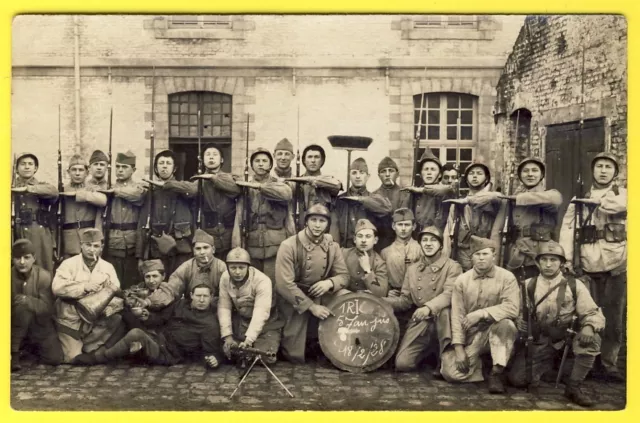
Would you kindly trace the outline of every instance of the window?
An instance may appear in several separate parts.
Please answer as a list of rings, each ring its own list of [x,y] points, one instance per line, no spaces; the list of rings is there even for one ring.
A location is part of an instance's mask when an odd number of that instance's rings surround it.
[[[468,29],[477,27],[477,19],[475,15],[425,15],[425,16],[414,20],[413,24],[414,29],[445,28],[466,28]]]
[[[203,15],[178,15],[178,16],[169,16],[168,28],[175,29],[231,29],[231,20],[229,16]]]
[[[431,93],[427,94],[418,94],[414,96],[414,133],[419,133],[420,140],[426,140],[430,143],[435,140],[446,143],[453,142],[464,142],[469,143],[475,141],[476,123],[475,113],[476,105],[476,97],[471,95],[452,93]]]

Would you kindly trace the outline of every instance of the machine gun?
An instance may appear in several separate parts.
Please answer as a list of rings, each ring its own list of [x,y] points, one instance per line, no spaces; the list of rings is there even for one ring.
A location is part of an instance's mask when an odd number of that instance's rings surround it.
[[[240,381],[233,392],[230,396],[229,399],[233,397],[245,380],[257,362],[260,362],[288,394],[292,399],[294,396],[262,359],[262,357],[275,357],[277,353],[273,352],[263,351],[255,348],[247,347],[241,347],[238,345],[234,345],[231,349],[232,354],[239,358],[251,359],[253,360],[251,364],[244,374]]]

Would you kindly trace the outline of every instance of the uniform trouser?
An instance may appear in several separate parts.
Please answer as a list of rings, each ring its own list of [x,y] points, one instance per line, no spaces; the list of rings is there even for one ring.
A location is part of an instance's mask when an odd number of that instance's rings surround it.
[[[163,337],[153,336],[141,329],[136,328],[131,330],[111,348],[107,348],[102,355],[104,358],[98,356],[98,361],[112,361],[132,354],[131,349],[134,342],[141,344],[140,352],[150,364],[169,365],[176,364],[181,360],[173,356],[167,349]]]
[[[610,271],[602,273],[587,273],[591,278],[590,290],[593,298],[597,305],[601,307],[606,320],[606,324],[602,336],[601,358],[603,366],[608,370],[612,370],[616,368],[620,349],[624,340],[626,303],[627,295],[626,290],[627,280],[627,276],[626,272],[616,275],[612,275]]]
[[[120,282],[120,288],[124,290],[140,282],[141,277],[137,265],[138,264],[137,259],[134,254],[126,254],[125,250],[120,250],[106,249],[103,258],[114,266],[117,275]]]
[[[395,367],[397,371],[408,371],[415,370],[428,353],[430,349],[434,347],[434,341],[437,341],[437,334],[435,322],[431,319],[417,322],[410,321],[408,325],[405,333],[396,352]]]
[[[112,337],[117,335],[122,336],[121,331],[124,324],[120,314],[114,314],[106,318],[100,319],[92,325],[83,322],[78,330],[76,335],[72,335],[63,329],[63,327],[58,329],[58,336],[64,355],[64,363],[70,363],[77,356],[84,352],[88,353],[93,351],[113,340]]]
[[[24,341],[26,341],[35,347],[41,362],[47,364],[56,365],[61,363],[64,357],[55,327],[51,318],[44,321],[39,321],[34,312],[24,305],[12,306],[11,321],[11,353],[13,355],[18,353]]]
[[[454,349],[450,349],[443,353],[441,359],[441,372],[444,379],[450,382],[478,382],[483,380],[481,355],[488,352],[491,354],[493,365],[501,365],[505,368],[513,351],[514,344],[518,334],[517,328],[512,320],[504,319],[493,324],[488,328],[474,334],[470,342],[464,347],[469,363],[469,371],[466,373],[460,373],[456,367],[456,355]]]
[[[595,334],[593,343],[585,347],[581,346],[575,336],[571,348],[575,357],[572,363],[567,360],[563,368],[563,373],[569,373],[570,379],[577,382],[581,382],[589,371],[581,371],[586,368],[590,369],[593,365],[593,357],[597,356],[600,352],[601,340],[598,334]],[[549,371],[553,370],[556,359],[562,356],[564,348],[556,349],[548,339],[541,339],[541,341],[533,344],[532,365],[532,379],[531,383],[535,384],[539,383],[542,375]],[[526,348],[523,347],[517,351],[510,369],[508,375],[509,382],[514,386],[519,387],[524,387],[527,385],[526,364]]]
[[[276,256],[263,259],[257,259],[251,258],[251,266],[257,269],[263,273],[268,277],[269,277],[273,284],[275,281],[275,268]]]
[[[253,344],[253,348],[263,351],[277,353],[279,348],[282,335],[282,328],[280,328],[268,330],[269,324],[268,322]],[[233,315],[232,320],[233,334],[233,338],[237,341],[241,342],[245,340],[245,334],[251,320],[245,319],[237,315]],[[274,364],[278,359],[274,356],[272,357],[266,356],[261,358],[268,364]],[[273,313],[276,309],[271,309]]]

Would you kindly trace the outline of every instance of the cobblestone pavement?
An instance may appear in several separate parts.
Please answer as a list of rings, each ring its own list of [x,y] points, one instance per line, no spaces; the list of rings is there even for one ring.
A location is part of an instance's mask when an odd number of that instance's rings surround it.
[[[545,383],[537,396],[509,386],[505,395],[490,395],[483,383],[454,385],[431,377],[429,372],[397,374],[387,369],[365,374],[353,374],[313,363],[295,366],[285,362],[279,362],[272,369],[295,396],[291,399],[266,370],[257,365],[232,400],[228,400],[243,373],[235,367],[226,365],[215,371],[208,371],[198,364],[185,364],[169,367],[122,364],[79,367],[66,365],[55,367],[32,364],[11,375],[11,406],[18,410],[206,410],[210,411],[227,410],[445,410],[581,410],[563,397],[564,384],[557,388]],[[625,386],[589,379],[585,384],[586,391],[595,395],[598,401],[595,410],[619,410],[624,408],[626,399]]]

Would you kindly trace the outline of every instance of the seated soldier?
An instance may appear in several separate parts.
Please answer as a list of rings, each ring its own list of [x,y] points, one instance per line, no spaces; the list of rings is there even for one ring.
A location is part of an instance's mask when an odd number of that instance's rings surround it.
[[[136,328],[129,331],[123,338],[110,348],[103,348],[87,354],[83,354],[76,359],[77,364],[89,365],[113,361],[123,357],[139,353],[151,364],[168,365],[174,365],[189,359],[202,359],[207,367],[213,369],[218,367],[222,359],[219,326],[216,314],[212,307],[212,292],[210,286],[202,284],[192,288],[189,299],[185,298],[173,303],[159,312],[150,312],[148,316],[141,316],[142,320],[158,329],[153,331]]]
[[[81,236],[81,254],[72,257],[63,261],[57,270],[52,283],[52,292],[57,297],[56,304],[56,319],[58,335],[64,355],[64,363],[70,363],[77,356],[83,352],[90,352],[106,344],[112,344],[122,337],[125,331],[120,312],[123,308],[123,299],[116,297],[112,298],[105,309],[101,311],[95,321],[90,322],[80,315],[76,306],[79,300],[104,290],[115,292],[119,291],[120,283],[113,265],[101,258],[101,254],[104,246],[102,232],[94,227],[84,231]]]
[[[165,280],[165,268],[161,259],[145,260],[141,266],[144,282],[132,286],[128,289],[124,291],[125,303],[125,308],[122,313],[123,318],[128,330],[141,326],[142,322],[139,318],[144,314],[148,315],[149,311],[144,306],[144,301],[149,295],[153,294],[160,285]]]
[[[400,297],[385,297],[384,299],[392,305],[394,311],[404,311],[414,305],[418,307],[413,314],[412,319],[408,322],[407,329],[397,350],[396,355],[395,366],[397,371],[408,371],[415,370],[426,355],[433,346],[437,336],[440,348],[436,350],[439,356],[451,340],[450,316],[451,294],[455,280],[462,272],[459,264],[443,255],[442,250],[442,232],[434,226],[429,226],[420,231],[419,238],[422,251],[422,256],[419,262],[409,266],[404,281]]]
[[[278,318],[273,283],[266,275],[250,265],[251,259],[248,252],[241,248],[235,248],[228,253],[226,261],[228,271],[221,277],[218,310],[218,317],[220,324],[221,335],[224,340],[224,352],[228,359],[241,357],[233,352],[233,347],[252,348],[273,354],[273,356],[262,356],[263,360],[267,363],[273,364],[276,360],[275,355],[279,348],[281,336],[281,330],[284,325],[284,320]]]
[[[489,378],[489,393],[504,393],[502,375],[511,355],[517,335],[517,330],[513,319],[517,318],[520,305],[520,297],[517,281],[512,273],[494,264],[496,247],[494,242],[488,239],[472,236],[470,246],[473,264],[473,268],[459,276],[455,281],[451,302],[451,324],[453,349],[449,349],[442,354],[441,373],[445,380],[452,382],[477,382],[483,380],[481,354],[490,352],[493,366]]]
[[[533,353],[531,359],[531,381],[527,380],[526,352],[524,348],[517,353],[508,376],[511,383],[518,387],[528,386],[530,391],[537,391],[541,377],[544,373],[553,369],[555,360],[566,347],[567,331],[575,326],[580,328],[571,343],[574,360],[564,394],[568,399],[581,406],[592,406],[595,402],[581,390],[581,384],[593,366],[596,357],[600,352],[601,339],[599,334],[605,327],[605,317],[592,298],[589,291],[581,281],[562,274],[561,269],[565,261],[565,250],[553,240],[541,245],[536,258],[540,271],[540,275],[525,281],[528,308],[532,318]],[[523,315],[516,321],[519,331],[527,332],[528,317]]]
[[[354,292],[361,291],[368,291],[378,297],[383,297],[387,296],[388,286],[387,268],[384,261],[377,252],[373,251],[374,245],[378,242],[377,229],[368,219],[361,219],[357,221],[354,231],[354,239],[355,247],[347,248],[343,248],[342,252],[350,277],[349,283],[347,289]]]
[[[12,303],[11,308],[11,371],[17,371],[21,369],[19,356],[23,343],[32,345],[42,363],[54,365],[60,364],[63,360],[63,355],[53,320],[54,300],[51,290],[51,274],[39,266],[35,264],[35,250],[31,241],[24,239],[19,239],[12,245],[11,292]]]

